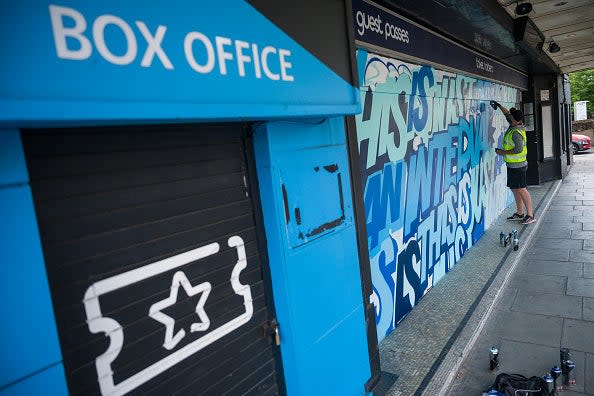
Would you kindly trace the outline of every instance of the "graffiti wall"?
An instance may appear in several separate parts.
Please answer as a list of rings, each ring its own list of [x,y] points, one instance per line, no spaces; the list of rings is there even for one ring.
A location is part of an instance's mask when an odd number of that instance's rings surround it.
[[[502,158],[495,154],[495,148],[500,146],[508,122],[500,111],[496,112],[489,106],[489,100],[496,100],[508,108],[519,103],[519,90],[507,86],[426,66],[407,63],[359,50],[357,54],[361,83],[360,92],[363,110],[356,118],[362,179],[373,287],[372,301],[375,306],[378,337],[380,342],[417,303],[421,297],[445,275],[480,237],[511,200],[511,194],[506,187],[506,176]]]

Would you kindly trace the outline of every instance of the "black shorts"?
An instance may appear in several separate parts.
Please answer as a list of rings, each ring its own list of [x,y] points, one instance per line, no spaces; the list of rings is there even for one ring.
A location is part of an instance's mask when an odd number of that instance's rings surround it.
[[[507,167],[507,186],[511,189],[518,189],[527,187],[526,176],[527,170],[527,166],[519,168],[511,168]]]

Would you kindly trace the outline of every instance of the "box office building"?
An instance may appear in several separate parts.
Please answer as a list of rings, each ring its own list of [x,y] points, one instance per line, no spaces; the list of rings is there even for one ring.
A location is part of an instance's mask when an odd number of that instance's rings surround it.
[[[565,122],[557,109],[566,84],[526,53],[512,61],[494,45],[491,51],[469,44],[455,22],[445,26],[423,1],[409,8],[397,1],[376,4],[364,0],[300,2],[232,1],[224,4],[113,2],[94,4],[79,1],[51,2],[30,0],[3,6],[0,28],[0,188],[3,319],[0,394],[111,395],[138,394],[326,394],[359,395],[370,391],[380,375],[377,345],[474,244],[510,201],[502,160],[494,155],[507,124],[487,103],[492,99],[534,115],[532,183],[563,176],[570,158],[559,132]],[[542,131],[545,125],[552,131],[545,140]],[[539,94],[549,86],[548,100]]]
[[[315,16],[296,4],[233,1],[223,5],[189,2],[106,2],[100,3],[27,1],[2,6],[0,47],[3,54],[0,85],[2,249],[2,315],[10,325],[3,326],[0,395],[27,394],[115,395],[132,394],[310,394],[331,388],[344,394],[362,394],[370,372],[344,117],[360,110],[347,4],[335,1],[316,2]],[[328,366],[344,380],[334,385],[325,380]]]

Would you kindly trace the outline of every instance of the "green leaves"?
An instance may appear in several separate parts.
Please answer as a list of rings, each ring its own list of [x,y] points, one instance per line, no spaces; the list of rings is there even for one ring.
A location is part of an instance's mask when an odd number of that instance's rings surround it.
[[[588,118],[594,117],[594,69],[589,69],[569,74],[571,89],[571,99],[572,103],[586,100],[590,102],[587,105]]]

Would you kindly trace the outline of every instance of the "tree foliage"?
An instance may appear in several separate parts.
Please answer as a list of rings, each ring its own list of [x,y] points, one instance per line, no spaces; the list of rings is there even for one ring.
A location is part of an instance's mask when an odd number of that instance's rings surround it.
[[[594,117],[594,69],[588,69],[586,70],[580,71],[569,74],[570,81],[571,97],[572,102],[588,100],[587,109],[588,118]]]

